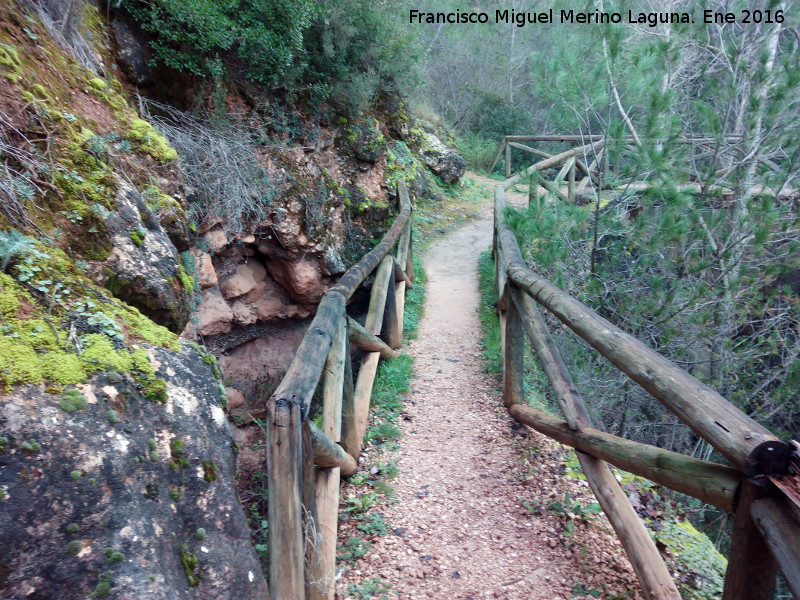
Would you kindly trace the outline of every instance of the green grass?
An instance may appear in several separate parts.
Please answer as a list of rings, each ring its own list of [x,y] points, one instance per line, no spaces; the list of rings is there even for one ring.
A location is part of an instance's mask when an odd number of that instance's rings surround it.
[[[415,280],[413,287],[406,289],[404,315],[403,321],[404,339],[404,344],[417,337],[419,323],[423,313],[425,294],[425,286],[427,278],[420,260],[417,255],[413,255],[413,260]]]
[[[494,263],[491,251],[487,250],[479,256],[478,272],[480,293],[479,318],[483,332],[482,349],[487,372],[502,377],[503,357],[499,320],[497,312],[497,302],[496,287],[494,281]],[[526,352],[525,357],[524,388],[526,403],[538,409],[556,415],[560,414],[554,404],[548,400],[547,395],[548,383],[540,365],[531,352]]]
[[[384,583],[381,579],[376,577],[369,580],[365,580],[358,584],[350,584],[348,587],[348,593],[354,598],[363,600],[372,599],[388,599],[388,593],[392,587],[388,584]]]
[[[502,355],[500,326],[497,311],[497,296],[494,281],[494,263],[491,250],[482,252],[479,258],[478,269],[480,294],[479,317],[483,332],[482,348],[487,371],[498,376],[502,375],[503,359]]]
[[[413,375],[413,358],[404,353],[396,358],[380,362],[372,391],[369,426],[365,435],[365,442],[369,450],[365,455],[368,459],[350,479],[351,496],[346,500],[348,519],[352,524],[345,542],[338,547],[337,562],[351,564],[365,556],[371,546],[368,538],[386,535],[391,527],[375,509],[393,499],[394,491],[391,482],[400,473],[396,464],[392,459],[386,457],[386,453],[398,450],[401,433],[399,422],[405,395],[409,392],[411,379]],[[404,337],[406,342],[416,336],[423,309],[426,277],[420,261],[415,256],[414,263],[416,278],[414,286],[406,291],[404,318]],[[362,598],[381,597],[374,594],[386,592],[382,588],[373,586],[371,580],[355,586],[356,592],[349,592],[356,597]]]

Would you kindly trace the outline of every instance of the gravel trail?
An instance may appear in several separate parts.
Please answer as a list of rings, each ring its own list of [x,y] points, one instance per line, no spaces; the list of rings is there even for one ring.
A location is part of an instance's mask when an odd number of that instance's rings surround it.
[[[561,497],[558,447],[515,424],[503,410],[496,379],[485,373],[480,347],[481,331],[477,313],[478,305],[477,264],[480,253],[491,245],[492,224],[488,202],[481,220],[463,225],[432,244],[422,258],[428,277],[425,310],[417,338],[406,349],[415,359],[416,376],[403,413],[401,449],[397,458],[401,475],[394,481],[397,501],[382,510],[394,533],[374,540],[370,553],[340,581],[340,598],[348,598],[347,585],[378,577],[392,588],[387,597],[408,600],[431,598],[443,600],[493,598],[512,600],[551,600],[571,597],[577,567],[572,552],[561,539],[561,523],[546,510],[535,516],[523,506],[521,498],[539,498],[545,503]],[[572,481],[571,485],[586,495],[585,482]],[[528,200],[520,193],[510,198],[512,204]],[[543,464],[548,456],[558,456],[551,466]]]

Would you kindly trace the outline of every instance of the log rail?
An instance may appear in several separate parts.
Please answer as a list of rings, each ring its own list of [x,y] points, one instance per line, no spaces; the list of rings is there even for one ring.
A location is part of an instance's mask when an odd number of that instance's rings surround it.
[[[414,281],[412,261],[412,206],[405,182],[399,181],[397,190],[401,210],[390,229],[378,245],[345,273],[325,295],[283,379],[267,403],[267,463],[269,506],[270,592],[273,600],[333,600],[335,592],[335,563],[340,477],[350,475],[356,471],[366,429],[372,388],[380,358],[394,358],[401,343],[405,291]],[[361,325],[347,315],[346,304],[356,290],[374,271],[375,275],[365,326]],[[322,427],[309,422],[310,400],[321,383],[322,394]],[[360,369],[354,382],[350,344],[364,351]]]
[[[735,514],[735,526],[722,600],[771,600],[775,594],[777,570],[782,570],[792,594],[800,600],[800,498],[779,480],[765,486],[768,477],[752,470],[760,453],[773,450],[796,451],[795,443],[782,442],[711,388],[554,285],[526,266],[515,235],[506,221],[505,191],[530,177],[532,198],[541,184],[557,201],[574,201],[575,166],[586,175],[581,187],[592,181],[594,166],[601,164],[606,142],[602,136],[506,136],[498,149],[494,164],[506,149],[506,180],[495,188],[493,250],[503,349],[503,398],[510,415],[518,421],[578,450],[578,458],[591,487],[622,543],[648,599],[680,600],[680,595],[651,538],[608,468],[608,463]],[[696,434],[717,449],[731,466],[716,464],[613,436],[592,428],[587,410],[538,308],[544,308],[686,423]],[[523,370],[525,334],[551,385],[556,401],[564,416],[564,421],[524,405]],[[552,142],[582,142],[586,145],[553,155],[519,143],[533,141]],[[511,176],[511,147],[544,159]],[[542,182],[540,170],[562,167],[554,182]],[[715,141],[711,138],[690,138],[680,142]],[[800,472],[784,477],[800,483]],[[567,195],[558,190],[568,177]]]
[[[505,191],[528,177],[537,190],[542,170],[560,166],[556,180],[542,185],[559,201],[574,201],[576,192],[597,181],[595,170],[608,167],[602,158],[607,140],[599,136],[507,136],[497,153],[507,150],[506,168],[510,169],[510,148],[522,149],[542,159],[499,184],[495,189],[493,249],[503,348],[503,400],[512,418],[578,450],[578,457],[588,482],[626,550],[648,600],[680,600],[679,593],[657,549],[610,470],[610,464],[734,513],[736,522],[722,600],[767,600],[773,598],[777,571],[782,570],[793,594],[800,599],[800,501],[787,485],[757,486],[753,483],[752,458],[767,446],[777,449],[785,444],[710,388],[528,268],[506,218]],[[404,181],[397,184],[401,212],[381,242],[355,265],[325,295],[283,379],[267,404],[267,463],[269,504],[270,592],[274,600],[333,600],[335,593],[335,560],[340,478],[356,471],[367,424],[371,392],[380,359],[394,358],[401,344],[405,291],[414,281],[412,257],[412,205]],[[613,436],[593,428],[585,405],[550,334],[539,307],[543,307],[667,407],[720,452],[732,466],[716,464]],[[536,410],[524,404],[523,379],[526,336],[549,379],[564,421]],[[347,303],[360,285],[374,273],[367,319],[363,326],[347,315]],[[579,141],[587,144],[553,155],[519,143],[536,141]],[[311,398],[319,387],[322,395],[322,421],[319,427],[309,422]],[[351,359],[351,345],[364,351],[356,379]],[[585,176],[576,186],[575,169]],[[566,181],[567,195],[559,192]]]

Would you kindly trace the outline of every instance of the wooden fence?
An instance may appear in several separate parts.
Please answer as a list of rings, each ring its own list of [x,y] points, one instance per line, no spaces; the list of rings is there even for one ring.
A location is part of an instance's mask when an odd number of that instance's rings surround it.
[[[367,424],[371,393],[380,358],[393,358],[401,344],[405,291],[414,281],[412,257],[412,207],[405,183],[400,181],[397,189],[401,211],[383,240],[344,275],[325,295],[284,378],[268,402],[267,417],[267,459],[269,510],[270,591],[273,600],[333,600],[335,585],[335,563],[340,476],[355,473]],[[347,315],[346,305],[358,287],[375,270],[366,324],[362,326]],[[308,420],[311,400],[320,382],[322,386],[322,427],[318,428]],[[351,361],[350,343],[364,351],[355,383]],[[396,244],[396,254],[389,253]]]
[[[602,176],[602,154],[606,143],[602,137],[552,136],[507,136],[498,150],[495,162],[505,148],[507,180],[495,188],[493,254],[494,252],[503,348],[503,397],[510,414],[518,421],[579,450],[578,457],[589,484],[623,544],[647,598],[677,600],[681,597],[651,538],[606,463],[644,477],[735,514],[735,523],[722,600],[768,600],[774,597],[777,571],[781,569],[795,598],[800,598],[800,481],[800,473],[790,474],[788,460],[778,472],[765,456],[796,456],[797,442],[782,442],[712,389],[526,267],[514,233],[506,222],[505,190],[530,177],[532,196],[541,185],[561,201],[572,201],[578,185],[585,186]],[[592,428],[589,415],[538,307],[543,307],[680,418],[730,462],[730,466],[712,463],[610,435]],[[563,415],[563,421],[525,405],[523,394],[523,368],[525,333],[546,374]],[[554,156],[519,143],[523,141],[580,141],[590,142]],[[511,177],[511,147],[543,157],[541,161]],[[544,182],[538,172],[553,167],[562,167],[554,182]],[[583,171],[581,184],[575,184],[575,169]],[[560,191],[566,179],[567,193]]]

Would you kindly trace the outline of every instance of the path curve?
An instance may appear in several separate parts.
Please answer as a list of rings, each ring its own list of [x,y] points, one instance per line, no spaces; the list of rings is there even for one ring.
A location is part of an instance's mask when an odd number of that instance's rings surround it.
[[[514,423],[502,408],[497,381],[485,373],[480,344],[482,334],[477,313],[479,301],[477,266],[479,255],[491,245],[492,233],[491,210],[488,201],[479,220],[459,227],[432,244],[422,257],[428,278],[425,308],[417,337],[406,350],[415,360],[415,379],[403,413],[401,450],[398,456],[399,476],[394,482],[397,501],[382,511],[394,534],[374,540],[371,551],[355,570],[348,572],[339,586],[341,598],[347,598],[347,584],[377,577],[392,587],[388,597],[402,600],[499,598],[509,600],[551,600],[572,597],[574,564],[558,539],[559,525],[551,515],[534,516],[522,506],[521,498],[555,498],[551,477],[532,477],[526,472],[525,449],[530,443],[527,432]],[[511,203],[528,201],[521,193]]]

